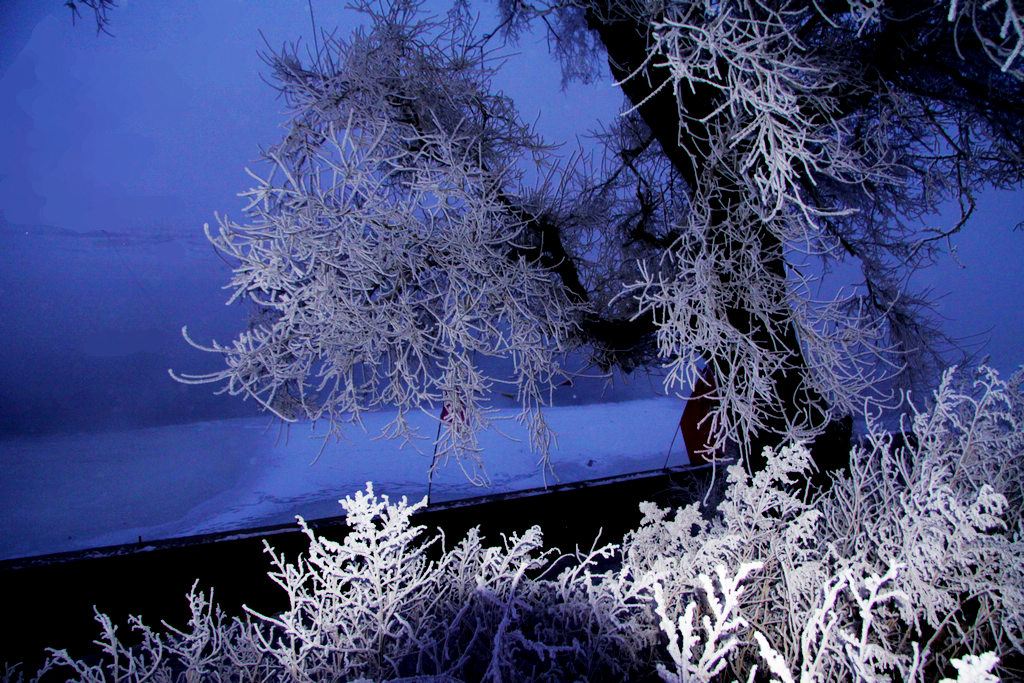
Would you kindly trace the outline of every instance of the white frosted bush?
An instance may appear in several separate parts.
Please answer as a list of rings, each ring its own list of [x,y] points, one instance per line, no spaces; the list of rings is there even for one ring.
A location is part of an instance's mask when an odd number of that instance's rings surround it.
[[[101,631],[100,638],[94,642],[100,649],[99,657],[74,658],[65,650],[50,649],[50,658],[37,675],[49,681],[55,678],[51,674],[59,670],[64,679],[90,683],[122,682],[126,683],[163,682],[234,681],[244,683],[270,680],[275,674],[275,666],[259,643],[259,627],[248,620],[227,617],[212,601],[213,594],[203,595],[194,584],[187,597],[191,615],[187,628],[180,630],[164,623],[165,631],[159,632],[147,626],[137,617],[129,617],[129,623],[136,636],[123,642],[116,627],[107,615],[97,612],[96,619]],[[125,643],[133,640],[138,642],[130,646]]]
[[[837,554],[875,565],[887,558],[897,558],[906,568],[901,574],[901,589],[906,592],[925,625],[934,632],[923,646],[945,659],[943,651],[967,641],[975,652],[994,639],[1004,651],[1024,647],[1024,567],[1020,520],[1020,498],[1024,444],[1020,420],[1024,403],[1020,390],[1021,371],[1004,383],[993,371],[984,369],[973,373],[947,372],[933,398],[932,408],[914,413],[903,447],[894,448],[879,426],[871,423],[868,444],[852,452],[850,477],[837,483],[823,508]]]
[[[291,565],[267,545],[275,568],[269,576],[287,592],[290,608],[277,616],[253,615],[274,627],[263,645],[292,679],[309,681],[340,676],[346,678],[369,676],[376,679],[396,677],[400,673],[402,657],[432,632],[434,624],[429,604],[437,590],[437,566],[426,557],[431,543],[414,543],[423,528],[410,526],[409,516],[426,503],[407,506],[405,499],[393,506],[386,495],[377,499],[369,483],[366,490],[344,500],[350,532],[341,543],[317,537],[300,516],[299,523],[310,540],[309,552]]]
[[[723,565],[715,567],[717,582],[713,584],[706,574],[701,574],[698,579],[710,613],[702,616],[698,629],[694,622],[698,605],[692,601],[688,604],[684,614],[674,623],[667,615],[663,594],[660,585],[654,585],[655,599],[661,627],[668,637],[668,651],[674,665],[675,672],[659,664],[658,673],[666,683],[704,682],[709,681],[726,667],[729,658],[739,644],[738,633],[748,623],[735,614],[744,589],[740,586],[750,573],[761,568],[760,562],[743,564],[735,577],[729,578]]]
[[[768,467],[751,478],[738,463],[728,468],[728,492],[711,520],[697,502],[671,513],[646,503],[643,523],[624,540],[624,560],[638,572],[659,572],[665,617],[673,624],[703,589],[695,577],[713,572],[720,563],[734,574],[751,561],[763,564],[740,603],[737,614],[762,636],[774,661],[785,661],[795,680],[844,680],[888,675],[913,679],[927,670],[949,671],[952,657],[991,650],[996,656],[1022,651],[1024,549],[1021,545],[1020,500],[1024,446],[1019,426],[1022,412],[1021,371],[1004,383],[992,370],[969,373],[947,371],[929,409],[914,412],[902,447],[894,448],[892,438],[872,422],[867,444],[852,451],[850,475],[836,482],[825,497],[800,499],[788,483],[811,466],[806,449],[798,445],[768,453]],[[745,651],[733,674],[747,675],[755,659]]]
[[[617,555],[617,546],[607,545],[558,559],[553,550],[545,550],[539,527],[503,537],[500,545],[487,546],[476,528],[451,549],[445,549],[443,535],[427,535],[410,517],[423,506],[376,496],[370,483],[365,490],[343,500],[350,532],[339,542],[319,537],[300,517],[299,524],[309,539],[309,550],[292,563],[268,546],[273,566],[269,576],[287,593],[289,608],[269,616],[247,608],[248,619],[228,622],[221,611],[194,588],[189,598],[193,616],[188,629],[167,628],[160,634],[133,617],[131,624],[143,637],[140,646],[125,645],[106,615],[97,615],[102,630],[100,663],[75,659],[65,651],[54,651],[43,673],[69,670],[82,681],[273,680],[304,681],[490,680],[622,680],[649,666],[657,635],[649,603],[650,576],[635,577],[625,565],[599,574],[594,565]]]
[[[990,369],[971,373],[947,372],[928,409],[914,412],[900,447],[873,422],[867,441],[851,453],[851,471],[822,496],[798,497],[792,482],[811,466],[806,449],[798,444],[768,454],[768,467],[751,477],[739,464],[728,467],[726,496],[714,510],[695,502],[673,511],[642,503],[643,521],[622,542],[564,556],[544,547],[540,527],[502,537],[500,544],[487,546],[476,528],[449,549],[443,537],[412,524],[412,515],[424,506],[376,496],[372,486],[344,500],[350,531],[342,542],[321,538],[300,519],[310,549],[291,563],[271,549],[272,577],[287,594],[289,607],[281,613],[230,619],[194,586],[188,597],[192,617],[185,629],[154,630],[133,617],[134,646],[123,641],[108,616],[100,614],[99,655],[78,659],[56,649],[40,674],[80,681],[477,681],[629,680],[658,674],[664,681],[774,681],[808,683],[897,680],[918,682],[956,673],[958,683],[995,681],[1001,661],[1022,655],[1024,560],[1021,544],[1022,372],[1003,383]],[[21,680],[16,670],[7,669],[4,680]]]
[[[960,659],[951,660],[952,665],[957,671],[958,675],[956,680],[945,678],[939,683],[996,683],[1000,680],[991,673],[992,668],[999,662],[993,653],[988,652],[977,656],[973,655],[968,655]]]

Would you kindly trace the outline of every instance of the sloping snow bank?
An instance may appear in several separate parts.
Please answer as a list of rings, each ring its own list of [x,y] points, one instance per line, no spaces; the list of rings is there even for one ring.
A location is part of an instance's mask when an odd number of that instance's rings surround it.
[[[366,432],[351,428],[345,441],[328,443],[322,457],[314,463],[322,442],[298,427],[286,436],[264,419],[241,419],[186,424],[128,431],[0,440],[0,560],[147,540],[154,540],[292,522],[297,514],[310,520],[342,514],[337,500],[356,491],[372,480],[378,493],[417,500],[425,496],[437,420],[427,415],[412,416],[425,441],[403,447],[397,442],[374,438],[390,417],[386,413],[365,416]],[[684,403],[675,398],[654,398],[627,402],[554,407],[544,413],[558,436],[558,447],[550,456],[559,482],[573,482],[663,467]],[[484,461],[492,485],[484,490],[470,483],[455,461],[433,476],[431,502],[544,486],[545,478],[512,411],[503,411],[509,418],[500,428],[511,440],[491,431],[480,438]],[[681,438],[673,444],[670,465],[687,463]]]

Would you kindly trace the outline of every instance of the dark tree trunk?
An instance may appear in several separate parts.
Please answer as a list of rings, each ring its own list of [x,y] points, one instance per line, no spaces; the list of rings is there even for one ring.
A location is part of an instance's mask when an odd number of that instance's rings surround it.
[[[690,187],[696,189],[701,178],[708,177],[705,165],[710,156],[710,137],[700,121],[720,104],[724,90],[710,84],[696,84],[694,93],[688,93],[687,101],[695,103],[687,112],[687,119],[681,123],[675,94],[670,85],[659,89],[667,74],[654,72],[643,65],[648,56],[649,25],[643,25],[626,13],[616,15],[606,6],[600,18],[592,9],[587,12],[588,25],[599,37],[606,50],[611,71],[661,146],[667,159]],[[824,423],[823,400],[806,382],[806,364],[795,329],[789,320],[780,316],[766,321],[754,316],[740,304],[727,311],[729,323],[745,336],[763,348],[785,353],[789,360],[786,368],[776,371],[772,379],[783,403],[782,412],[765,430],[747,435],[746,453],[751,470],[765,467],[761,452],[765,446],[778,447],[786,419],[798,424],[808,422],[820,426]],[[851,420],[847,419],[828,425],[811,450],[820,473],[813,478],[816,484],[827,484],[825,472],[845,468],[848,464]],[[783,246],[774,234],[765,228],[758,236],[763,259],[774,276],[786,278],[786,267]],[[713,225],[724,225],[740,201],[737,189],[732,189],[725,178],[721,178],[723,191],[716,195],[710,218]],[[726,254],[742,248],[737,244],[730,244],[724,230],[713,237],[715,248]],[[726,360],[709,358],[725,375],[737,370],[723,366]],[[745,274],[723,272],[718,275],[725,281]]]

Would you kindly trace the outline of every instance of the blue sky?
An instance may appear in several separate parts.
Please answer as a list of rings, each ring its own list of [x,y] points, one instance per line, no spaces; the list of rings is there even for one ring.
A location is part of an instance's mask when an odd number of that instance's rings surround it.
[[[238,193],[250,187],[244,168],[256,162],[260,146],[274,143],[285,118],[284,105],[260,76],[267,70],[257,53],[265,47],[260,30],[272,47],[312,35],[307,0],[248,2],[241,0],[123,0],[111,14],[113,37],[98,36],[87,14],[74,27],[61,0],[4,0],[0,14],[0,285],[8,330],[0,347],[5,372],[0,381],[0,411],[18,423],[17,434],[50,430],[55,425],[102,428],[252,412],[235,399],[211,396],[211,387],[183,387],[168,380],[167,367],[186,372],[215,369],[217,360],[188,348],[177,333],[187,323],[198,339],[226,341],[243,319],[242,311],[223,307],[229,271],[205,243],[201,227],[218,212],[240,218]],[[1018,301],[1024,278],[1024,233],[1010,231],[1024,216],[1024,193],[988,193],[977,216],[956,240],[961,267],[950,260],[917,280],[947,295],[939,307],[954,335],[990,333],[992,363],[1005,373],[1023,360],[1024,319]],[[537,118],[539,130],[552,142],[569,142],[614,115],[620,97],[609,79],[561,92],[557,63],[545,53],[543,37],[525,40],[500,74],[495,85],[515,98],[525,120]],[[346,34],[359,18],[341,2],[313,1],[317,24]],[[481,4],[483,31],[495,24],[493,3]]]

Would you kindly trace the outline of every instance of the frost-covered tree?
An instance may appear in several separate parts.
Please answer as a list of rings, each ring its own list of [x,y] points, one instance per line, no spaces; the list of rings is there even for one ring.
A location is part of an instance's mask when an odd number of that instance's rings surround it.
[[[408,411],[444,406],[441,444],[457,456],[476,455],[475,434],[489,422],[489,392],[498,381],[513,383],[536,448],[545,453],[551,438],[540,411],[564,375],[563,353],[580,349],[602,369],[667,365],[667,389],[687,395],[705,364],[713,385],[712,450],[731,440],[753,454],[788,437],[808,441],[882,394],[878,388],[889,378],[910,380],[933,365],[942,336],[923,299],[906,288],[910,273],[933,261],[970,216],[979,187],[1020,185],[1024,158],[1024,14],[1012,0],[578,0],[500,3],[503,35],[513,38],[532,23],[544,22],[566,80],[594,78],[603,59],[624,96],[623,114],[598,137],[605,150],[599,161],[563,165],[518,117],[513,103],[491,87],[493,35],[477,38],[464,2],[442,19],[424,18],[416,0],[394,0],[389,4],[360,3],[369,25],[346,39],[325,35],[307,60],[290,48],[268,57],[292,114],[283,140],[266,152],[267,171],[257,175],[245,226],[224,220],[209,238],[234,261],[234,296],[253,300],[261,312],[230,346],[210,346],[228,362],[224,370],[185,381],[226,383],[227,392],[252,397],[284,419],[326,419],[334,428],[375,407],[398,407],[391,434],[408,436]],[[821,274],[854,265],[860,274],[840,296],[817,300]],[[960,204],[961,220],[952,226],[924,221],[949,200]],[[531,165],[543,181],[527,187],[520,172]]]
[[[658,355],[671,367],[670,383],[681,390],[694,383],[697,364],[710,362],[720,408],[714,416],[716,435],[759,447],[787,432],[813,437],[832,419],[857,408],[887,374],[908,377],[928,369],[941,336],[920,299],[904,287],[911,272],[930,262],[973,210],[975,190],[983,185],[1009,186],[1022,181],[1021,114],[1024,34],[1019,7],[1009,2],[735,0],[722,2],[596,2],[503,4],[512,31],[535,18],[545,20],[567,78],[592,77],[597,57],[604,57],[628,101],[628,113],[608,132],[605,167],[588,179],[590,206],[601,205],[600,219],[586,222],[617,257],[577,262],[586,283],[604,279],[635,297],[623,299],[638,340],[656,336]],[[842,297],[817,302],[814,258],[828,271],[845,262],[859,267],[862,279]],[[949,199],[960,203],[962,221],[952,227],[922,227],[921,221]]]
[[[230,348],[212,347],[227,358],[226,370],[184,381],[227,381],[229,393],[251,396],[282,419],[326,419],[334,430],[366,411],[386,406],[398,408],[387,434],[409,438],[408,411],[443,406],[442,453],[473,461],[477,456],[476,435],[490,420],[489,396],[494,383],[511,383],[522,406],[534,449],[546,455],[551,437],[540,411],[553,387],[566,379],[558,359],[577,342],[584,306],[564,285],[542,236],[527,227],[532,217],[519,194],[517,162],[526,156],[540,162],[546,152],[537,136],[519,120],[510,99],[490,92],[488,55],[473,43],[468,15],[456,11],[443,20],[421,18],[414,3],[396,3],[380,10],[363,5],[372,25],[344,41],[327,38],[312,65],[304,65],[292,50],[268,58],[293,114],[283,141],[266,152],[271,167],[248,194],[251,223],[244,226],[224,221],[210,240],[237,263],[233,283],[236,296],[253,300],[261,312]]]

